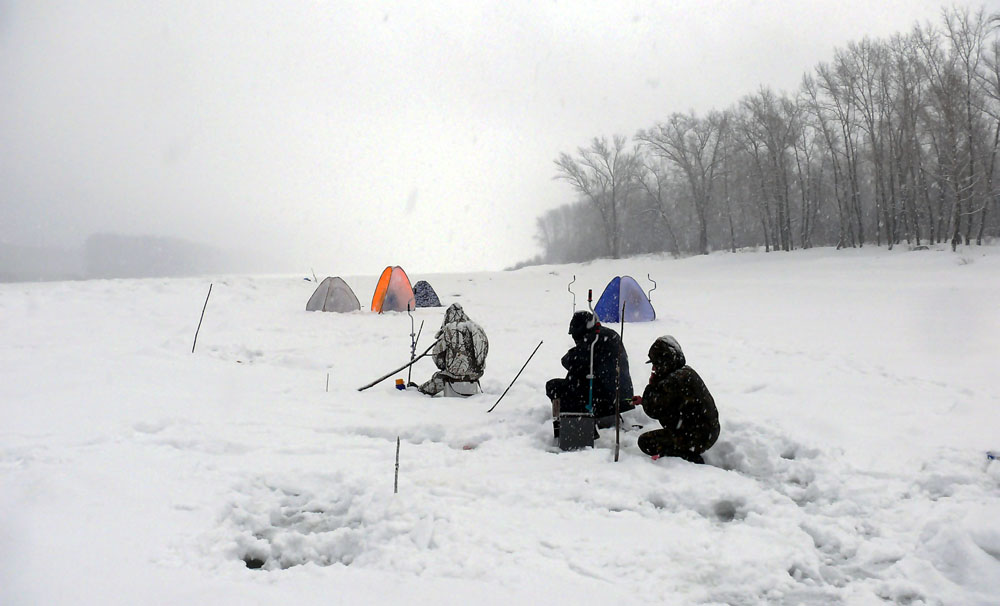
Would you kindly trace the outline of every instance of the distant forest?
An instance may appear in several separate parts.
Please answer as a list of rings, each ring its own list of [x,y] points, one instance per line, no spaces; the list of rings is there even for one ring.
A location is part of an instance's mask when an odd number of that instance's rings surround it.
[[[544,252],[528,263],[568,262],[660,251],[681,255],[750,248],[767,251],[826,246],[846,247],[939,244],[981,244],[1000,235],[1000,204],[996,185],[1000,126],[1000,15],[947,7],[938,24],[915,25],[911,32],[887,39],[865,39],[836,50],[832,59],[804,75],[799,89],[786,94],[764,86],[730,108],[706,114],[677,113],[631,136],[597,137],[574,153],[563,153],[555,160],[556,178],[566,181],[578,195],[577,201],[547,212],[536,220],[536,237]]]

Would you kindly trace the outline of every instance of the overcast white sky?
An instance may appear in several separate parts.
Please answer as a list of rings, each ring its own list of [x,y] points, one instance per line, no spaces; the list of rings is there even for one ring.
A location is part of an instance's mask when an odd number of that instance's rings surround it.
[[[486,2],[180,1],[147,2],[0,0],[0,242],[76,245],[95,231],[178,236],[230,249],[253,250],[280,261],[283,268],[327,274],[376,273],[387,264],[400,264],[412,272],[497,269],[536,254],[534,219],[545,210],[574,200],[568,185],[554,179],[554,159],[600,135],[633,134],[676,111],[724,108],[762,84],[792,90],[805,72],[850,40],[908,30],[915,21],[938,20],[943,0],[686,0],[639,2]],[[1000,11],[1000,0],[955,3]]]

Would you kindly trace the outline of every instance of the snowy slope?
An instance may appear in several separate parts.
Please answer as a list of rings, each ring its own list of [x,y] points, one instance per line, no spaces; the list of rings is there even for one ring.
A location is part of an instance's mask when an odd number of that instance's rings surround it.
[[[677,261],[656,257],[464,275],[410,276],[429,280],[445,304],[459,300],[491,338],[483,394],[467,399],[435,399],[393,389],[391,379],[363,393],[355,389],[408,359],[410,324],[407,314],[309,313],[303,309],[315,285],[298,277],[217,277],[195,354],[189,349],[210,279],[128,280],[0,285],[0,604],[526,603],[599,603],[650,598],[664,604],[996,604],[1000,591],[1000,463],[986,460],[986,450],[1000,450],[1000,386],[994,377],[1000,355],[1000,250],[971,248],[966,251],[815,250],[790,254],[719,254]],[[657,335],[674,334],[718,401],[723,434],[702,465],[645,458],[636,447],[637,430],[624,435],[621,462],[612,462],[613,431],[605,431],[594,450],[561,454],[553,447],[544,382],[562,374],[558,358],[572,344],[565,331],[573,305],[565,286],[575,274],[579,308],[589,286],[599,294],[611,276],[630,274],[645,286],[647,272],[660,284],[652,297],[658,321],[624,327],[634,381],[640,389],[648,376],[644,353]],[[485,414],[540,339],[543,346],[498,409]],[[346,278],[366,308],[376,276]],[[427,346],[444,309],[420,309]],[[399,495],[392,495],[396,436],[402,438]],[[433,369],[428,359],[417,364],[413,379],[422,381]],[[247,569],[246,556],[266,560],[264,571]],[[656,426],[638,410],[628,422]]]

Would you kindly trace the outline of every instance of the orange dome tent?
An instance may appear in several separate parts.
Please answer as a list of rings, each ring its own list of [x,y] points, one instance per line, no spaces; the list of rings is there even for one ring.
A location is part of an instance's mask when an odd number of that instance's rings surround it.
[[[416,308],[415,297],[409,280],[402,267],[397,266],[393,267],[386,267],[382,273],[375,290],[372,301],[371,310],[380,313],[386,311],[405,311]]]

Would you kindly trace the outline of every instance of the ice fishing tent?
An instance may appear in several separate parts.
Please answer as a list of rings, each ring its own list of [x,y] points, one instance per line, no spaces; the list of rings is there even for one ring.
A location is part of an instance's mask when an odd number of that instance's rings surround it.
[[[441,307],[442,305],[436,293],[432,287],[428,282],[421,280],[416,283],[413,288],[414,295],[417,307]]]
[[[306,311],[317,311],[348,312],[360,310],[360,303],[351,288],[339,277],[327,277],[318,286],[310,298],[306,306]]]
[[[379,313],[386,311],[405,311],[416,308],[414,293],[409,280],[406,274],[400,266],[385,268],[380,277],[373,296],[371,310]]]
[[[607,286],[594,308],[595,314],[601,322],[619,322],[622,306],[625,306],[625,321],[634,322],[651,321],[655,320],[655,312],[648,298],[635,279],[630,276],[614,277]]]

